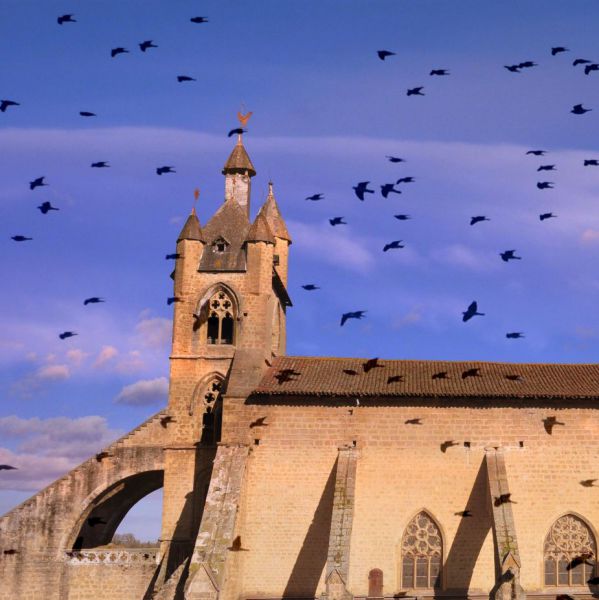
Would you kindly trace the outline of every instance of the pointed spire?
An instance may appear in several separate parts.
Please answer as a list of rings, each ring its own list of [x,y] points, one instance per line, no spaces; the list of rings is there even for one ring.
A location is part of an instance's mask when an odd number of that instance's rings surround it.
[[[190,214],[183,227],[178,237],[177,242],[184,240],[192,240],[205,242],[202,230],[194,207],[193,207]]]
[[[244,147],[241,134],[238,134],[238,139],[237,143],[226,162],[222,172],[223,174],[234,173],[246,173],[251,177],[256,176],[256,171]]]
[[[247,242],[262,242],[269,243],[274,245],[275,241],[272,231],[265,216],[261,213],[259,213],[247,234],[245,240]]]
[[[268,184],[269,188],[267,197],[265,202],[258,213],[264,215],[274,235],[279,238],[286,240],[290,243],[292,241],[284,220],[281,214],[273,192],[273,184],[271,180]]]

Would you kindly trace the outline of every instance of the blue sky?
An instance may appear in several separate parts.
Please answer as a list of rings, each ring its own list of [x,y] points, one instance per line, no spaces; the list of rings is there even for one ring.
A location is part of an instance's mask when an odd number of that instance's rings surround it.
[[[258,172],[253,182],[252,215],[265,199],[269,178],[292,236],[289,291],[294,303],[288,319],[288,354],[529,362],[596,362],[599,343],[599,167],[583,167],[584,159],[599,158],[599,71],[585,76],[582,66],[572,67],[574,57],[599,61],[599,6],[595,0],[503,2],[425,0],[261,2],[225,1],[66,2],[6,0],[0,4],[0,98],[21,102],[0,115],[0,194],[4,293],[0,298],[0,460],[22,467],[0,478],[1,513],[164,405],[170,335],[171,264],[165,260],[192,205],[194,188],[200,187],[199,216],[203,225],[223,200],[224,181],[220,171],[234,142],[226,136],[241,105],[254,112],[244,142]],[[378,187],[405,175],[417,179],[384,200]],[[362,203],[353,194],[352,185],[368,179],[377,192]],[[461,313],[474,298],[485,315],[462,324]],[[367,318],[338,327],[341,312],[367,309]],[[539,66],[512,74],[502,67],[528,60]],[[524,259],[503,264],[498,252],[514,248]],[[78,23],[57,26],[56,16],[72,11]],[[43,215],[35,207],[47,199],[61,211]],[[44,174],[49,185],[30,192],[28,182]],[[384,244],[400,238],[407,248],[383,253]],[[155,167],[174,164],[177,174],[156,176]],[[580,117],[569,112],[578,102],[594,110]],[[424,85],[425,97],[406,97],[407,88]],[[84,297],[103,296],[107,303],[83,307]],[[136,44],[149,39],[159,46],[142,54]],[[332,228],[327,219],[343,215],[349,225]],[[382,63],[375,54],[381,48],[398,53]],[[469,218],[480,213],[492,220],[469,227]],[[449,77],[429,77],[432,68],[449,68]],[[533,147],[549,151],[543,159],[524,154]],[[19,245],[9,238],[17,233],[35,238]],[[316,282],[323,289],[307,294],[300,285]],[[524,331],[524,340],[506,340],[508,331]],[[110,58],[110,48],[127,47],[130,53]],[[555,189],[539,191],[536,182],[555,181]],[[57,336],[64,329],[80,335],[62,342]],[[91,162],[109,160],[109,169],[90,169]],[[553,57],[549,49],[560,44],[571,50]],[[323,192],[323,202],[306,202],[305,196]],[[387,162],[386,154],[406,158],[399,166]],[[555,172],[536,172],[540,164],[556,164]],[[177,84],[176,75],[190,75],[198,81]],[[209,24],[191,24],[192,16],[207,16]],[[554,212],[559,218],[539,222],[542,212]],[[402,223],[392,217],[401,212],[413,218]],[[80,118],[81,110],[96,112],[96,118]]]

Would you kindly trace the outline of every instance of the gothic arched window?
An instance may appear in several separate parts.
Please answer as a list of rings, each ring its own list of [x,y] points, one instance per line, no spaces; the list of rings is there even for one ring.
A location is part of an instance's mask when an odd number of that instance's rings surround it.
[[[406,528],[401,542],[402,578],[402,588],[432,588],[439,587],[441,582],[442,538],[439,528],[433,519],[424,511],[420,511],[410,522]]]
[[[211,297],[207,305],[207,344],[233,344],[234,340],[234,323],[235,315],[234,304],[228,293],[219,288]]]
[[[202,401],[204,407],[204,411],[202,415],[202,430],[200,443],[206,445],[213,445],[220,441],[222,424],[222,405],[221,390],[222,380],[218,377],[214,377],[207,384],[203,391]]]
[[[546,537],[544,545],[544,580],[546,586],[560,586],[564,587],[577,586],[583,586],[594,575],[596,560],[596,542],[592,532],[583,520],[573,514],[569,514],[561,517],[554,522]]]

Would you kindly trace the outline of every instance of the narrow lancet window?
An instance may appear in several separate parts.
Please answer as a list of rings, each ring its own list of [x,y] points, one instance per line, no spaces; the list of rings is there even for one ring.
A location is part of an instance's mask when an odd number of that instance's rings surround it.
[[[216,292],[210,299],[208,303],[207,336],[207,344],[234,344],[235,316],[234,305],[231,299],[226,292],[221,289]]]

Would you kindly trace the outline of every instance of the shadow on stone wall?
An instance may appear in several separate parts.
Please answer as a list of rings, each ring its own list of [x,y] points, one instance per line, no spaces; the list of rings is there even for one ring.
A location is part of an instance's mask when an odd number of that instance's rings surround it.
[[[330,473],[318,504],[311,524],[308,530],[284,591],[283,598],[314,598],[322,573],[327,561],[328,548],[333,508],[334,492],[337,464],[336,460]]]

